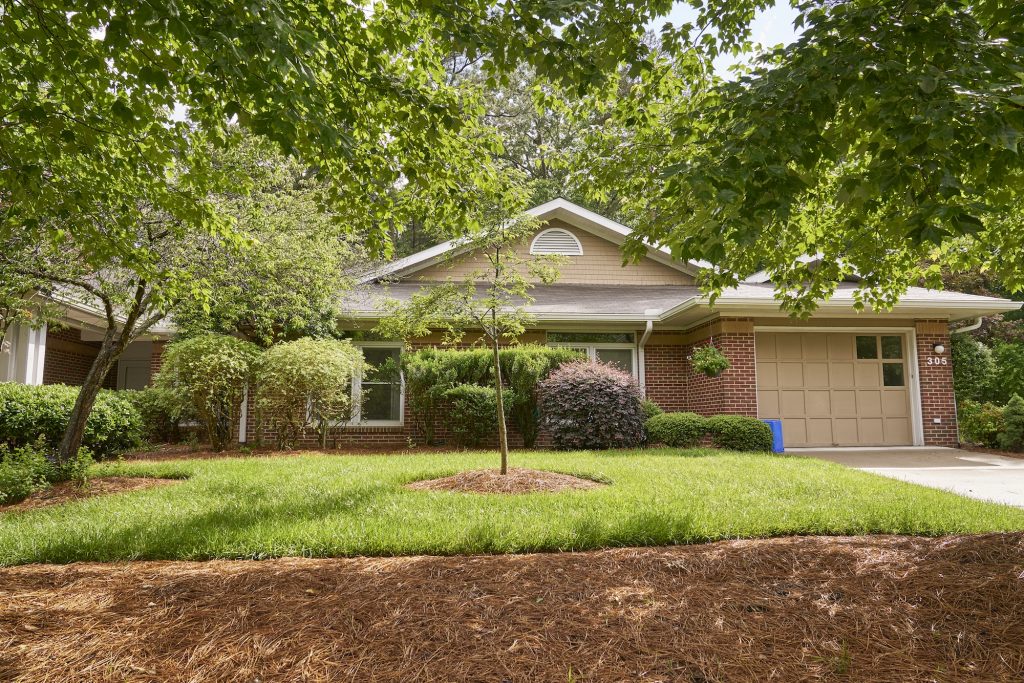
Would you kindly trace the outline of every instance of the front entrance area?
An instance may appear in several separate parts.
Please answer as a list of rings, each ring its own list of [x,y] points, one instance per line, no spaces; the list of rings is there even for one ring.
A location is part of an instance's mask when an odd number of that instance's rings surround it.
[[[761,332],[755,334],[758,413],[760,417],[781,419],[786,447],[821,446],[892,446],[913,444],[913,414],[911,408],[911,385],[912,377],[907,335],[897,331],[889,333],[811,332]]]

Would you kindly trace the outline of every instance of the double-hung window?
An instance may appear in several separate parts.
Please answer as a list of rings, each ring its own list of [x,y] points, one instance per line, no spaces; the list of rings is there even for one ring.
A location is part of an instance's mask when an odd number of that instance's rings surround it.
[[[632,375],[637,377],[637,368],[635,334],[630,332],[584,333],[572,332],[549,332],[548,337],[548,345],[573,348],[586,353],[588,358],[594,361],[612,365]]]
[[[404,423],[404,389],[399,367],[402,348],[401,343],[387,342],[364,342],[355,344],[362,352],[366,365],[363,370],[353,378],[353,423],[364,425],[396,426]]]

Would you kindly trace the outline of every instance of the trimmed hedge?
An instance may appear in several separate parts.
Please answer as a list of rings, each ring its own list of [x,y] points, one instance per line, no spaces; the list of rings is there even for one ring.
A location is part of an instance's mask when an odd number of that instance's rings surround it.
[[[488,440],[493,442],[498,430],[497,411],[497,397],[495,388],[468,384],[460,384],[446,391],[445,397],[450,402],[451,410],[448,416],[449,429],[457,445],[465,447],[478,447]],[[508,400],[511,396],[504,394],[503,399]]]
[[[719,415],[705,417],[692,413],[664,413],[650,418],[645,424],[649,443],[658,443],[673,447],[693,447],[698,445],[705,436],[710,436],[715,447],[738,451],[759,452],[770,451],[772,446],[772,435],[769,426],[757,418],[734,415]]]
[[[759,419],[750,417],[733,415],[715,415],[707,419],[707,428],[715,447],[732,450],[755,452],[766,452],[771,451],[772,443],[772,435],[770,427]]]
[[[644,419],[641,390],[632,376],[611,366],[587,361],[575,361],[559,367],[539,385],[541,415],[556,448],[567,450],[580,449],[630,448],[639,445],[644,441]]]
[[[56,450],[62,438],[80,388],[62,385],[35,386],[0,382],[0,442],[15,448],[37,443],[41,439],[44,447]],[[131,396],[113,390],[101,390],[87,421],[82,445],[98,459],[108,458],[140,445],[143,439],[143,419]]]
[[[690,412],[681,413],[664,413],[656,415],[647,420],[645,425],[649,442],[662,444],[672,447],[692,447],[698,445],[708,431],[707,418]]]

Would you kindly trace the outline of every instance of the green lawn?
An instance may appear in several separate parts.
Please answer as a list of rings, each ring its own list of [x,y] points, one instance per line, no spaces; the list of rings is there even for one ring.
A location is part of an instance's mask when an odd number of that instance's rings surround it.
[[[578,453],[527,452],[512,454],[512,465],[572,473],[611,483],[600,490],[510,496],[408,491],[403,483],[496,465],[496,455],[475,453],[393,456],[318,456],[110,463],[97,466],[95,474],[188,477],[179,484],[21,512],[0,513],[0,564],[89,560],[243,558],[315,556],[479,553],[572,550],[603,547],[702,542],[717,539],[806,534],[895,533],[933,535],[953,533],[1024,530],[1024,510],[982,502],[857,471],[826,462],[793,457],[663,449],[646,451]]]

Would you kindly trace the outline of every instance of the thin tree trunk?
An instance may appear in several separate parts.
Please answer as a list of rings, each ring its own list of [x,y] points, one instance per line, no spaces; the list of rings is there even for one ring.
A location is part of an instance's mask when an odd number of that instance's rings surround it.
[[[106,377],[124,349],[124,335],[119,336],[111,329],[105,336],[100,349],[84,381],[69,417],[69,421],[58,450],[57,457],[58,462],[63,464],[76,455],[82,444],[85,428],[96,399]]]
[[[500,364],[499,347],[498,338],[496,335],[492,340],[493,358],[495,373],[496,404],[498,425],[499,447],[501,462],[500,473],[503,475],[507,474],[508,464],[508,447],[507,432],[503,399],[502,378]]]

